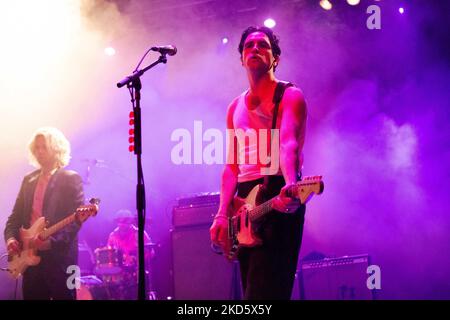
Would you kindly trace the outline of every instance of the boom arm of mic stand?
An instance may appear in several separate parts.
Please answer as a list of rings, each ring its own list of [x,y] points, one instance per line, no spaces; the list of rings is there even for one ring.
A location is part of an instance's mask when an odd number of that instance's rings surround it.
[[[157,61],[156,61],[150,65],[141,70],[137,70],[133,72],[133,74],[126,77],[117,83],[117,87],[120,88],[132,82],[143,75],[144,73],[155,66],[160,63],[167,63],[167,59],[166,54],[162,54]]]

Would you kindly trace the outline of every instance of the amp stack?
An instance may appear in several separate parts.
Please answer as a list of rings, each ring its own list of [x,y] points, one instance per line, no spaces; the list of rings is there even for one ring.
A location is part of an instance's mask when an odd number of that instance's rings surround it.
[[[219,206],[220,197],[219,193],[202,193],[189,197],[179,198],[172,212],[172,221],[173,227],[171,231],[172,257],[172,267],[174,298],[180,300],[228,300],[235,299],[239,288],[237,264],[228,261],[221,255],[212,251],[209,230]]]

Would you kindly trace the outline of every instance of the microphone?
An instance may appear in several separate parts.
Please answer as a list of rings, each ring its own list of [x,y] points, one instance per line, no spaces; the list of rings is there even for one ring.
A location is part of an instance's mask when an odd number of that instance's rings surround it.
[[[165,45],[167,46],[156,46],[151,48],[152,51],[156,51],[159,52],[164,55],[165,54],[169,54],[167,55],[172,56],[176,54],[177,53],[177,49],[175,46],[169,45]]]
[[[167,61],[166,55],[172,56],[177,53],[177,47],[170,45],[164,46],[154,46],[147,50],[145,54],[141,59],[138,65],[134,71],[132,75],[127,76],[121,80],[116,84],[118,88],[120,88],[126,85],[128,86],[137,79],[145,73],[145,72],[159,63],[166,63]],[[156,51],[161,53],[160,59],[142,70],[138,70],[139,67],[144,59],[150,51]]]

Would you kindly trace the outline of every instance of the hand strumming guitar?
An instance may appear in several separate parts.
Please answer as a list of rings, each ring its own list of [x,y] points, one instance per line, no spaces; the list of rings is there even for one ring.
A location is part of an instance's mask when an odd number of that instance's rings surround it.
[[[219,210],[215,216],[214,219],[212,226],[210,228],[210,235],[212,243],[221,247],[223,247],[227,241],[228,235],[228,219],[227,212],[222,210]]]
[[[7,242],[7,249],[8,255],[12,255],[19,254],[21,250],[21,246],[18,240],[14,238],[10,238]]]

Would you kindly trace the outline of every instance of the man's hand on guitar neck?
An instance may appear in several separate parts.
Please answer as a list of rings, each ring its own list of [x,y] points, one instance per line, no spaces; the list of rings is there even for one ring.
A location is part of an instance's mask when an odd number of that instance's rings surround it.
[[[279,196],[275,197],[273,201],[273,208],[278,211],[285,213],[292,213],[296,211],[299,207],[301,203],[300,202],[297,198],[291,197],[288,194],[292,193],[288,191],[296,185],[294,184],[288,184],[290,185],[285,185],[281,190]]]

